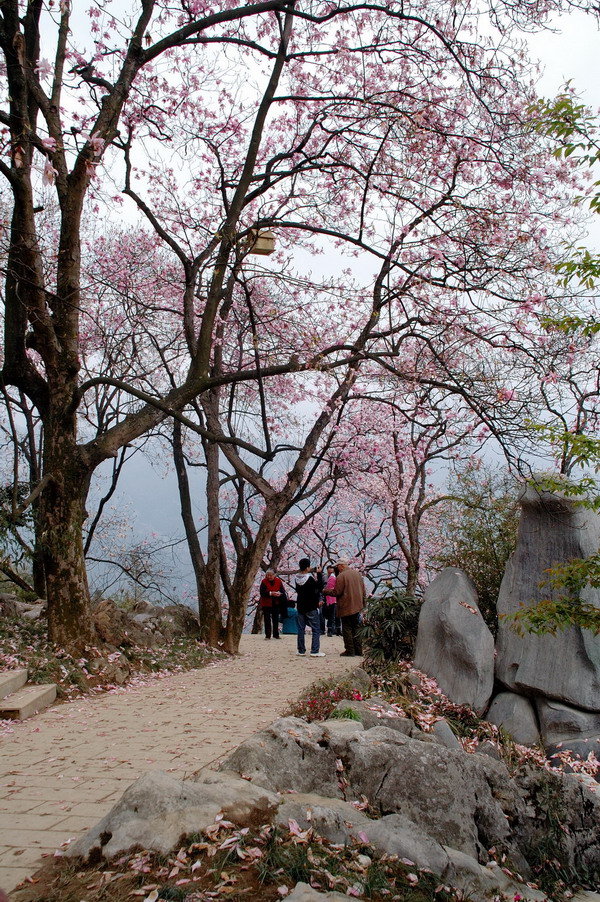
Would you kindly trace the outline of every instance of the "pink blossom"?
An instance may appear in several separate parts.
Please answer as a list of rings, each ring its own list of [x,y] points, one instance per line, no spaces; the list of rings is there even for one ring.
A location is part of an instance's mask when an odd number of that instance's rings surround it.
[[[44,167],[42,179],[43,184],[48,185],[53,185],[55,181],[55,178],[58,174],[57,170],[54,168],[49,160],[46,160]]]

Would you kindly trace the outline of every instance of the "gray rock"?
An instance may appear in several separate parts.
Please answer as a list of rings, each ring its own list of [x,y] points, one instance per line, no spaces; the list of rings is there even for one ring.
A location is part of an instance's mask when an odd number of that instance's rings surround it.
[[[531,702],[523,696],[510,692],[501,692],[493,700],[486,717],[489,722],[501,728],[512,737],[515,742],[526,745],[534,745],[540,741],[540,735],[535,710]]]
[[[377,820],[369,820],[362,830],[366,835],[374,848],[383,853],[393,855],[413,861],[418,868],[427,868],[437,875],[444,873],[449,863],[449,858],[441,845],[413,821],[401,814],[395,813],[383,817]]]
[[[365,731],[362,722],[349,719],[329,719],[321,724],[328,740],[335,746],[341,741],[343,746],[346,740],[357,733]]]
[[[22,618],[28,620],[35,621],[41,618],[44,614],[46,610],[46,603],[45,602],[36,604],[29,607],[29,609],[22,612]]]
[[[18,607],[19,603],[16,596],[11,593],[0,593],[0,613],[3,617],[12,619],[17,617],[19,613],[19,609]]]
[[[517,786],[525,806],[525,815],[514,821],[513,827],[517,840],[522,847],[529,849],[546,848],[546,855],[560,858],[569,867],[587,876],[590,883],[600,885],[600,846],[598,839],[600,820],[600,794],[590,788],[580,776],[546,771],[528,765],[518,770],[512,780]]]
[[[456,704],[468,704],[481,714],[487,707],[493,689],[493,638],[478,608],[476,591],[466,574],[455,568],[445,568],[426,589],[420,613],[414,663],[416,668],[435,678],[443,692]]]
[[[415,731],[420,732],[411,719],[401,714],[384,700],[373,696],[362,701],[347,701],[343,700],[337,703],[335,710],[343,710],[349,709],[357,713],[365,729],[383,725],[396,730],[410,736]]]
[[[501,616],[514,613],[522,606],[537,603],[543,599],[560,597],[560,591],[547,586],[541,587],[547,569],[573,558],[585,558],[598,551],[600,536],[600,517],[593,512],[576,507],[572,502],[546,492],[539,493],[529,486],[521,498],[522,511],[516,550],[508,563],[499,593],[498,606],[500,622],[497,640],[496,675],[503,684],[514,691],[545,696],[591,711],[600,711],[600,636],[595,636],[589,631],[573,627],[553,635],[518,634]],[[600,590],[590,588],[581,593],[584,600],[600,608]]]
[[[97,825],[70,847],[66,854],[73,856],[111,858],[137,845],[150,850],[167,853],[175,846],[183,834],[201,831],[214,822],[217,815],[222,812],[226,819],[243,826],[266,823],[272,819],[279,803],[278,797],[231,774],[215,774],[204,770],[197,782],[182,781],[162,772],[148,773],[138,779],[126,790],[121,799]]]
[[[489,757],[498,761],[502,761],[502,755],[496,744],[491,741],[487,740],[480,743],[476,749],[475,753]]]
[[[600,798],[574,776],[567,779],[536,768],[521,767],[512,778],[503,763],[483,754],[475,755],[418,740],[383,726],[362,730],[347,731],[285,717],[241,745],[223,765],[272,790],[292,790],[349,801],[365,796],[373,810],[378,811],[383,821],[389,815],[400,815],[404,823],[411,822],[437,846],[447,846],[483,863],[488,859],[487,850],[493,846],[506,855],[508,865],[527,879],[531,870],[526,857],[530,851],[548,840],[548,804],[559,813],[561,827],[553,837],[556,855],[593,879],[600,878],[600,848],[597,838],[600,815]],[[326,801],[320,806],[331,811],[319,815],[325,827],[341,838],[352,834],[359,815],[339,802]],[[299,822],[307,813],[297,808]],[[284,804],[294,806],[294,800],[288,798]]]
[[[467,755],[463,751],[429,745],[403,736],[382,726],[358,735],[348,746],[344,761],[344,775],[353,793],[364,795],[382,814],[399,813],[416,823],[441,845],[449,845],[476,858],[494,844],[510,849],[520,866],[523,862],[516,848],[512,848],[509,824],[499,801],[497,789],[505,792],[510,786],[510,778],[503,764],[475,755]],[[519,808],[517,794],[509,796],[514,810]]]
[[[473,858],[448,846],[445,850],[449,859],[449,865],[443,876],[445,882],[462,891],[465,897],[475,902],[488,902],[492,895],[499,893],[514,898],[514,894],[518,892],[524,899],[533,902],[544,902],[547,898],[545,893],[531,888],[523,884],[512,881],[494,861],[490,862],[484,866]]]
[[[322,893],[316,890],[305,883],[299,881],[291,893],[285,897],[290,902],[323,902],[324,899],[327,902],[347,902],[347,895],[336,892],[330,892]]]
[[[344,677],[344,683],[348,684],[354,689],[361,693],[362,697],[367,697],[372,690],[373,684],[371,677],[365,669],[361,667],[357,667]]]
[[[314,793],[335,798],[342,798],[336,767],[336,760],[339,756],[334,734],[325,732],[320,724],[309,724],[297,717],[279,718],[265,730],[256,734],[238,747],[222,764],[222,769],[241,774],[257,784],[273,791],[285,792],[291,790],[304,793]],[[352,737],[358,737],[358,732],[354,731]],[[336,747],[332,749],[331,738]],[[347,742],[343,742],[341,746],[346,747]]]
[[[585,711],[550,700],[541,698],[536,701],[542,739],[545,745],[555,745],[565,740],[574,739],[597,738],[600,734],[600,713]]]
[[[326,798],[315,794],[299,794],[285,796],[276,816],[276,822],[287,828],[290,819],[295,820],[303,831],[312,828],[315,833],[332,843],[346,845],[356,841],[358,833],[374,822],[350,803],[337,799]]]
[[[434,734],[441,744],[449,748],[458,749],[462,750],[462,746],[450,725],[444,718],[442,718],[434,723],[432,729]]]

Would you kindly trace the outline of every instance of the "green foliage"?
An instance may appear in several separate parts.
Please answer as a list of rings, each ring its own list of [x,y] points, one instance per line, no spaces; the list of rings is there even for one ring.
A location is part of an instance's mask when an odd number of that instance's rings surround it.
[[[526,425],[555,447],[559,456],[570,459],[570,466],[588,467],[595,466],[597,470],[600,465],[600,440],[581,434],[566,432],[561,427],[535,424],[527,421]],[[545,491],[560,495],[588,509],[600,511],[600,489],[597,478],[588,474],[576,480],[558,473],[537,474],[531,483],[537,491]]]
[[[440,570],[446,567],[456,567],[466,572],[477,590],[480,612],[494,636],[497,631],[497,599],[507,560],[515,549],[519,515],[518,507],[516,503],[517,484],[505,475],[481,469],[472,469],[456,474],[455,481],[451,488],[452,501],[446,505],[442,526],[444,543],[448,550],[437,555],[432,565],[436,569]]]
[[[360,628],[359,633],[363,643],[364,656],[367,663],[377,665],[386,662],[394,662],[402,658],[409,658],[414,653],[420,608],[420,601],[404,594],[401,590],[395,590],[386,595],[369,599],[363,618],[363,624]]]
[[[333,711],[331,715],[331,719],[346,719],[355,721],[359,721],[361,720],[360,716],[357,711],[349,707],[345,708],[340,708]]]
[[[559,598],[558,600],[544,599],[535,605],[524,608],[505,617],[506,621],[512,624],[517,632],[521,635],[525,632],[537,634],[555,634],[572,626],[589,630],[596,635],[600,634],[600,609],[577,599]]]
[[[586,338],[592,337],[600,332],[600,322],[593,319],[570,314],[559,318],[541,317],[541,325],[549,331],[560,331],[567,335],[579,334]],[[560,264],[561,268],[564,265]]]

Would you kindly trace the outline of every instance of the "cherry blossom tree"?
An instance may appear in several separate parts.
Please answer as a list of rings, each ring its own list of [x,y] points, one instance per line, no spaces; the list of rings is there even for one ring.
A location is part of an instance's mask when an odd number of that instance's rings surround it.
[[[119,11],[106,0],[91,3],[88,32],[66,0],[55,5],[4,0],[0,12],[0,45],[5,59],[6,102],[0,113],[4,150],[0,166],[12,207],[5,281],[5,352],[2,380],[27,396],[43,423],[43,467],[39,484],[39,534],[47,587],[50,637],[63,645],[94,641],[82,539],[86,497],[95,468],[172,416],[202,435],[216,460],[208,466],[207,484],[213,485],[222,460],[264,497],[264,514],[251,550],[243,549],[231,587],[236,599],[245,599],[277,522],[297,495],[311,462],[367,364],[388,369],[407,384],[441,385],[480,409],[494,393],[509,404],[513,388],[496,384],[486,367],[487,346],[508,351],[525,339],[534,343],[532,323],[548,301],[540,287],[551,261],[552,228],[564,224],[561,211],[572,182],[567,164],[552,159],[526,119],[532,97],[524,52],[509,36],[514,20],[534,26],[549,9],[518,3],[475,10],[455,2],[341,4],[327,0],[264,0],[249,5],[143,1],[131,11]],[[92,218],[119,219],[136,211],[151,230],[140,236],[140,253],[150,241],[167,259],[162,293],[153,286],[127,347],[143,340],[155,361],[170,362],[170,375],[161,379],[156,366],[132,374],[124,362],[118,379],[100,369],[87,379],[81,369],[88,296],[96,290],[82,281],[82,229]],[[253,442],[230,416],[231,404],[251,390],[266,422],[269,387],[279,379],[281,390],[313,398],[313,416],[298,439],[285,476],[266,476],[257,461],[273,459],[273,446]],[[131,398],[86,430],[83,410],[99,385],[120,389]],[[323,251],[341,262],[335,277],[314,279],[292,264],[292,253]],[[275,229],[280,251],[261,269],[252,253],[262,230]],[[114,241],[104,248],[126,284],[136,260]],[[286,295],[301,310],[304,329],[274,316],[273,307]],[[58,209],[56,230],[40,235],[39,210],[52,192]],[[241,600],[228,625],[234,651],[243,625]],[[363,259],[369,275],[353,280],[346,269],[353,253]],[[203,421],[186,415],[197,398]],[[470,361],[454,366],[458,346]]]

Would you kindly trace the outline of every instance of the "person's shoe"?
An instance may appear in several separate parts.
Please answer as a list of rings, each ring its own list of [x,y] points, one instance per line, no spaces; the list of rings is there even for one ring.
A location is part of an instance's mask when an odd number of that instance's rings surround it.
[[[278,635],[273,637],[275,639],[280,639],[280,636]]]
[[[270,640],[271,637],[269,636],[265,636],[265,640]]]
[[[341,653],[340,656],[345,657],[351,657],[355,656],[354,653],[346,651],[345,651]]]
[[[314,653],[311,652],[310,655],[312,657],[325,657],[325,653],[318,651],[320,652]]]
[[[304,656],[307,654],[304,652],[298,651],[297,650],[296,655],[300,656]]]

